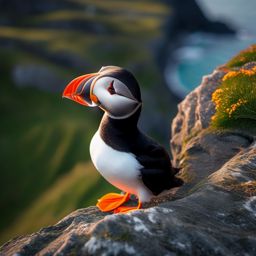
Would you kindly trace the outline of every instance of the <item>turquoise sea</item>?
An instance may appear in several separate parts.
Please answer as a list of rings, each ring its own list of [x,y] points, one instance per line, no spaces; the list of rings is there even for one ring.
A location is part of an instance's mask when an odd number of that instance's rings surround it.
[[[205,33],[195,33],[185,36],[182,45],[176,51],[172,60],[167,66],[165,72],[166,80],[172,91],[182,97],[199,85],[203,75],[211,74],[215,67],[223,64],[241,50],[256,42],[256,0],[251,0],[197,0],[197,1],[209,19],[216,20],[221,20],[238,30],[237,36],[221,36]]]

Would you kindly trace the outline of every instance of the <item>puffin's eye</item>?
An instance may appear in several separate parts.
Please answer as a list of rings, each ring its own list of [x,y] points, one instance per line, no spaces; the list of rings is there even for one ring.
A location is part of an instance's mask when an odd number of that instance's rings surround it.
[[[108,91],[111,95],[116,94],[116,92],[114,86],[113,87],[114,81],[112,81],[107,89]]]

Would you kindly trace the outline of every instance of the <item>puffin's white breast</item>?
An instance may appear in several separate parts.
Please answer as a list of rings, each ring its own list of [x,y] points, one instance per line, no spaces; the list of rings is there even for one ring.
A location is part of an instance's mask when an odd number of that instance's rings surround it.
[[[104,142],[100,136],[99,131],[97,131],[92,140],[90,146],[90,154],[93,162],[96,168],[107,181],[118,188],[124,191],[137,195],[141,193],[145,190],[147,190],[142,181],[140,175],[140,171],[139,171],[142,167],[135,157],[135,155],[131,153],[124,152],[118,151],[109,146]]]

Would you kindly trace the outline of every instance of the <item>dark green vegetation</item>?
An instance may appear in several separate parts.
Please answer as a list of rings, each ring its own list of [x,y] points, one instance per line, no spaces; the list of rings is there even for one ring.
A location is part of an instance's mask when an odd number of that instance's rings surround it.
[[[12,74],[15,65],[23,66],[27,64],[44,65],[66,81],[78,75],[97,70],[103,65],[110,64],[124,66],[136,71],[136,75],[144,90],[154,86],[159,76],[156,67],[153,63],[152,50],[156,39],[160,36],[159,29],[162,21],[167,12],[166,8],[162,4],[151,1],[87,1],[71,0],[65,2],[71,4],[72,8],[61,6],[57,9],[40,12],[13,15],[14,22],[10,25],[0,26],[1,89],[0,100],[1,123],[0,130],[0,162],[1,166],[0,193],[1,216],[0,221],[0,241],[3,242],[14,236],[34,231],[41,227],[55,223],[62,217],[77,208],[95,204],[97,198],[108,191],[114,191],[114,188],[101,179],[90,163],[89,156],[89,142],[98,125],[101,115],[96,109],[86,109],[69,101],[61,99],[61,92],[66,84],[57,85],[59,93],[52,93],[32,87],[18,87],[14,84]],[[9,18],[10,14],[5,12],[0,13],[3,18]]]
[[[256,61],[256,44],[254,44],[252,45],[246,49],[242,51],[232,58],[225,66],[229,68],[240,67],[245,64],[249,62],[251,62]]]
[[[228,69],[226,75],[223,77],[222,82],[218,89],[212,94],[212,99],[215,104],[216,112],[212,119],[212,123],[213,127],[222,128],[235,128],[255,131],[256,123],[256,62],[252,62],[256,60],[256,45],[252,45],[251,47],[243,51],[228,62],[227,67]]]

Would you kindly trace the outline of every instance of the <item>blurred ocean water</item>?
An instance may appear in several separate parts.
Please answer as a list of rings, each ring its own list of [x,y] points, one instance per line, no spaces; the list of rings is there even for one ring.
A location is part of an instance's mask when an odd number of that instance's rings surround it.
[[[241,50],[256,42],[256,1],[252,0],[242,1],[244,0],[217,0],[213,1],[209,0],[198,0],[199,4],[209,19],[216,20],[220,20],[225,22],[237,30],[237,36],[221,36],[205,33],[194,33],[189,35],[185,38],[181,47],[177,49],[174,55],[174,61],[170,62],[165,71],[166,80],[172,90],[182,97],[199,85],[203,75],[207,75],[213,71],[215,67],[223,64],[233,56],[237,54]]]
[[[209,19],[217,20],[221,20],[233,26],[239,30],[243,30],[248,32],[248,33],[256,35],[256,28],[255,24],[256,16],[256,1],[254,0],[200,0],[196,0],[202,9]]]

